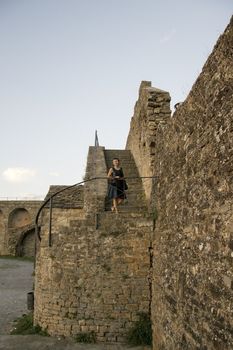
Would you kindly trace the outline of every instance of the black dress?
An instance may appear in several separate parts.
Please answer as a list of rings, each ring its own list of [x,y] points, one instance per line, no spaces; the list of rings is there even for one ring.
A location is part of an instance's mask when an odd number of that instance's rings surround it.
[[[118,169],[116,169],[113,167],[112,166],[113,173],[112,171],[112,176],[113,178],[109,180],[108,197],[110,199],[118,198],[123,199],[125,199],[126,198],[125,189],[124,190],[125,184],[125,180],[118,179],[114,179],[114,177],[118,176],[122,178],[124,177],[124,174],[122,168]]]

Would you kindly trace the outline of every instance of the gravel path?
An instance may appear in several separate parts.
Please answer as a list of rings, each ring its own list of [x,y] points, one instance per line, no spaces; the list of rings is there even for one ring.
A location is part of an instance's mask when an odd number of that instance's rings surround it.
[[[32,291],[33,281],[33,262],[14,259],[0,258],[0,335],[8,334],[12,328],[12,323],[15,319],[23,314],[28,312],[27,307],[27,293]]]

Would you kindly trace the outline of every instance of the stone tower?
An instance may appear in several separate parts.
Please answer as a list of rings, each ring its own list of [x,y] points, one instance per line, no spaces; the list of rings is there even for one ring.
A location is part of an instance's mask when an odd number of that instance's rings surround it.
[[[52,225],[52,231],[49,235],[49,208],[44,208],[41,223],[41,241],[38,247],[36,264],[35,291],[35,323],[47,330],[49,334],[69,336],[83,333],[94,334],[98,342],[123,342],[127,332],[134,324],[138,318],[138,312],[149,313],[151,300],[151,255],[153,224],[153,219],[148,210],[145,193],[131,150],[107,150],[103,147],[89,147],[85,180],[95,177],[105,177],[65,191],[53,199]],[[110,211],[110,204],[106,198],[107,190],[106,174],[112,163],[114,157],[120,158],[129,187],[127,194],[127,203],[119,208],[120,212],[118,216]],[[60,189],[51,187],[48,196]]]

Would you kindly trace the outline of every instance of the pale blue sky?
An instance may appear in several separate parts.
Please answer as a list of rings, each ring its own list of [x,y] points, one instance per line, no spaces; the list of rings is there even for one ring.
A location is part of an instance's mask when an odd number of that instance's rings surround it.
[[[172,106],[177,102],[184,100],[202,68],[216,41],[227,25],[233,12],[233,0],[63,0],[0,0],[0,108],[1,128],[0,197],[44,196],[50,184],[72,184],[81,180],[85,172],[86,158],[89,145],[93,145],[95,129],[98,130],[100,144],[108,148],[124,148],[141,80],[151,80],[153,86],[169,91],[172,98]]]

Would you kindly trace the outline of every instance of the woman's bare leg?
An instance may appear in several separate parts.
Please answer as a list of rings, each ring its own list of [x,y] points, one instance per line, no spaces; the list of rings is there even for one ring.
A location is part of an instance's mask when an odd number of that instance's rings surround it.
[[[122,203],[123,201],[123,199],[122,198],[118,198],[117,201],[117,203],[118,205]]]
[[[113,201],[113,206],[115,210],[116,213],[118,213],[117,203],[118,205],[117,200],[117,198],[114,198]]]
[[[112,203],[111,210],[114,211],[115,211],[114,199],[112,199]]]

